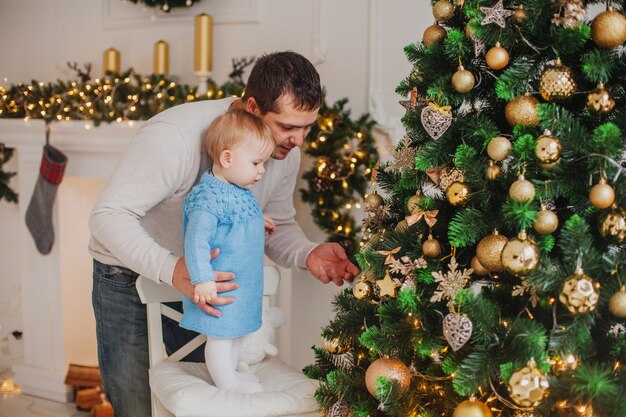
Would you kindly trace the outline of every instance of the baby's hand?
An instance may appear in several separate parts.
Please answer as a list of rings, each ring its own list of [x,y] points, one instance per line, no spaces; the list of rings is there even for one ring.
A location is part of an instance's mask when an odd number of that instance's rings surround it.
[[[274,223],[268,216],[264,216],[264,220],[265,232],[270,235],[274,233],[275,229],[275,225]]]
[[[217,297],[217,287],[215,281],[208,281],[203,283],[197,284],[194,287],[194,302],[199,303],[208,304]]]

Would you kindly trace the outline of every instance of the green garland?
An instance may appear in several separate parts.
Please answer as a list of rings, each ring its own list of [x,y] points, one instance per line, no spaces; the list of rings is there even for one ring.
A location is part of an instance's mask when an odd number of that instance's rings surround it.
[[[351,257],[360,249],[357,242],[360,229],[357,225],[351,211],[360,207],[367,188],[367,182],[371,174],[371,164],[379,159],[372,134],[372,127],[376,124],[367,113],[354,121],[350,117],[350,111],[344,108],[348,100],[344,98],[330,107],[324,102],[320,110],[317,121],[306,138],[304,152],[315,159],[315,165],[303,174],[303,179],[307,180],[308,189],[301,189],[302,200],[312,205],[311,213],[316,224],[329,235],[328,241],[337,242],[343,246]]]
[[[169,13],[173,7],[174,8],[190,7],[201,0],[122,0],[125,1],[130,1],[136,4],[140,3],[145,6],[154,8],[158,8],[164,12]]]

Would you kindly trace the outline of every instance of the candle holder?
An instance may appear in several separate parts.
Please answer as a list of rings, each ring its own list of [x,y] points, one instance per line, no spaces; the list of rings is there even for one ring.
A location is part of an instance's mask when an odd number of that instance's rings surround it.
[[[198,96],[205,95],[207,94],[208,90],[208,81],[211,75],[211,71],[195,71],[195,76],[197,77],[198,81],[198,87],[196,95]]]

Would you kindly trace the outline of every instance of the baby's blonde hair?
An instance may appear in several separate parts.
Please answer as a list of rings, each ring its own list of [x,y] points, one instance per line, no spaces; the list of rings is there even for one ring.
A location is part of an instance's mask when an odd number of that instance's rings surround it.
[[[219,164],[220,154],[225,150],[231,149],[248,138],[253,138],[259,141],[269,157],[274,150],[275,144],[271,130],[255,115],[244,110],[238,109],[234,109],[222,114],[215,118],[209,126],[205,136],[205,144],[208,155],[214,163]]]

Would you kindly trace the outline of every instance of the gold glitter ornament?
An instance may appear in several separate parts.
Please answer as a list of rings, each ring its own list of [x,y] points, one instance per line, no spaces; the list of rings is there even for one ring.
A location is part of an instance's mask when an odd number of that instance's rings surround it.
[[[403,219],[395,226],[395,230],[401,233],[405,232],[408,229],[409,225],[407,220],[405,219]]]
[[[425,29],[423,36],[423,42],[426,47],[430,47],[432,45],[439,42],[447,36],[447,31],[437,23],[435,23]]]
[[[495,161],[490,161],[488,167],[486,171],[486,178],[490,181],[494,181],[498,178],[502,171],[502,169],[498,165],[493,162]]]
[[[399,385],[401,394],[409,388],[411,379],[409,370],[403,362],[395,358],[379,358],[370,364],[365,375],[365,383],[368,391],[373,397],[377,398],[376,391],[377,380],[379,377],[383,377],[397,381]]]
[[[407,201],[407,204],[406,204],[408,212],[411,213],[416,209],[420,208],[420,204],[423,198],[423,195],[418,191],[415,195],[411,196]]]
[[[619,291],[612,295],[609,301],[609,311],[617,317],[622,318],[626,318],[626,287],[623,286]]]
[[[550,102],[555,101],[561,101],[567,99],[573,95],[576,89],[576,84],[573,78],[572,71],[567,66],[563,66],[560,58],[556,60],[555,64],[550,66],[543,71],[540,77],[540,94],[545,100]]]
[[[540,103],[538,100],[527,93],[526,95],[517,97],[508,103],[507,104],[505,110],[505,116],[508,123],[512,126],[518,125],[518,124],[531,127],[538,125],[538,115],[536,106]]]
[[[534,360],[530,359],[526,366],[513,373],[508,383],[508,389],[511,399],[518,405],[524,407],[535,407],[539,405],[544,398],[548,395],[549,383],[547,376],[537,368]]]
[[[496,44],[494,47],[490,48],[486,55],[486,62],[489,67],[495,70],[500,70],[504,68],[508,65],[510,59],[509,54],[507,50],[501,46],[500,42],[496,42]]]
[[[422,248],[422,252],[424,256],[433,258],[439,256],[441,252],[441,246],[440,242],[432,237],[432,235],[429,235],[427,240],[423,242]]]
[[[550,234],[557,230],[559,222],[558,217],[553,211],[549,210],[546,206],[542,204],[541,210],[537,215],[533,227],[536,232],[543,235]]]
[[[530,181],[526,180],[524,176],[520,175],[516,181],[512,183],[509,189],[509,197],[513,200],[521,203],[531,201],[535,198],[535,187]]]
[[[354,297],[359,300],[364,300],[369,298],[372,293],[372,287],[371,283],[363,279],[356,281],[352,289]]]
[[[615,102],[611,95],[609,91],[605,89],[603,83],[598,83],[596,89],[592,90],[587,96],[587,107],[589,110],[598,114],[605,114],[611,112],[615,106]]]
[[[504,247],[508,242],[508,240],[505,236],[498,234],[500,233],[496,230],[491,234],[481,239],[476,248],[476,256],[478,260],[485,268],[491,272],[500,272],[505,269],[501,261],[501,254]]]
[[[479,260],[477,256],[474,256],[471,261],[471,267],[473,270],[474,274],[478,275],[479,276],[484,276],[488,274],[489,270],[482,265]]]
[[[626,41],[626,18],[620,13],[609,7],[608,9],[595,17],[591,25],[591,38],[596,45],[602,48],[609,48],[607,49],[618,47]]]
[[[528,18],[528,15],[526,11],[520,3],[513,13],[512,18],[515,24],[519,26],[523,24]]]
[[[326,415],[326,417],[353,417],[352,411],[348,403],[342,400],[339,400],[331,406]]]
[[[322,337],[323,345],[324,349],[328,352],[334,354],[341,354],[347,351],[347,350],[346,346],[341,343],[340,344],[339,338],[337,338],[327,339]]]
[[[459,66],[457,71],[453,74],[451,82],[455,90],[460,93],[466,93],[472,90],[474,86],[475,82],[474,76],[471,72],[467,70],[462,66]]]
[[[509,156],[510,151],[512,147],[510,140],[505,137],[501,136],[496,136],[490,140],[487,146],[487,153],[490,158],[495,161],[501,161],[505,159]]]
[[[599,230],[602,237],[612,243],[619,244],[626,242],[626,210],[615,205],[600,217]]]
[[[439,186],[443,191],[447,191],[452,184],[456,182],[464,182],[464,172],[460,169],[446,167],[439,171],[438,176],[437,182]]]
[[[433,6],[433,15],[437,21],[446,21],[451,20],[454,16],[455,10],[455,6],[448,0],[438,0]]]
[[[489,407],[481,401],[471,398],[460,403],[455,409],[453,413],[452,417],[492,417],[492,413]]]
[[[516,276],[525,276],[534,271],[538,266],[540,259],[540,251],[536,245],[527,235],[525,231],[521,231],[518,236],[509,240],[502,250],[501,259],[503,265],[506,271]]]
[[[586,18],[586,14],[585,7],[581,0],[556,0],[554,2],[557,10],[553,16],[552,20],[551,20],[554,25],[569,28],[575,27]]]
[[[542,164],[553,164],[559,161],[561,153],[561,144],[559,140],[556,136],[553,136],[549,130],[545,130],[543,134],[537,139],[535,150],[535,154],[538,160]]]
[[[607,183],[605,178],[601,177],[598,183],[592,187],[589,193],[589,198],[591,203],[596,207],[602,209],[608,208],[614,203],[615,199],[615,193],[612,187]]]
[[[578,267],[573,275],[569,276],[566,280],[562,290],[559,296],[559,301],[573,314],[584,314],[592,311],[596,308],[599,298],[599,293],[593,280],[583,272],[582,268]]]
[[[375,191],[373,193],[369,194],[365,197],[364,202],[367,208],[371,209],[375,209],[379,207],[383,204],[384,201],[382,197]]]
[[[551,369],[554,374],[558,376],[566,374],[571,374],[578,366],[580,361],[578,357],[571,353],[561,356],[557,356],[553,359]]]
[[[463,182],[455,182],[450,185],[446,191],[446,195],[448,202],[454,206],[458,206],[462,207],[466,205],[469,200],[469,195],[471,192],[469,185]]]

